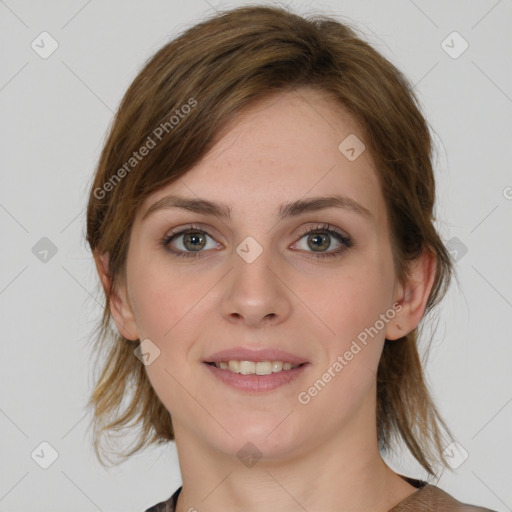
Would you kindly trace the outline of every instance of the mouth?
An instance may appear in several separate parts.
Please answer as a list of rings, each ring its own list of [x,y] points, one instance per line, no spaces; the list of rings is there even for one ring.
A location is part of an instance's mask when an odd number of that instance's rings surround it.
[[[290,385],[295,381],[300,378],[310,364],[309,362],[297,363],[292,363],[288,361],[257,361],[237,360],[231,359],[222,361],[203,361],[204,366],[209,372],[215,380],[220,382],[232,389],[245,394],[257,394],[269,392],[285,386]]]
[[[258,361],[236,360],[226,360],[228,361],[210,362],[204,362],[207,364],[222,370],[238,374],[247,375],[269,375],[275,373],[286,372],[303,366],[308,363],[293,364],[287,361]]]
[[[233,389],[247,393],[256,393],[272,391],[282,386],[289,385],[299,378],[311,364],[306,358],[288,351],[270,347],[257,349],[242,346],[238,346],[208,355],[203,361],[204,366],[214,378]]]

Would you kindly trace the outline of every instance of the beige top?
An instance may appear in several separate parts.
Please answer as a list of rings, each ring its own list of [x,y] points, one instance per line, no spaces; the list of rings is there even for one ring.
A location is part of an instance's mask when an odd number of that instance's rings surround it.
[[[423,481],[400,475],[403,478],[409,483],[418,489],[387,512],[497,512],[487,508],[461,503],[444,491],[436,486]],[[183,487],[179,487],[170,498],[165,501],[155,504],[144,512],[175,512],[178,495]]]

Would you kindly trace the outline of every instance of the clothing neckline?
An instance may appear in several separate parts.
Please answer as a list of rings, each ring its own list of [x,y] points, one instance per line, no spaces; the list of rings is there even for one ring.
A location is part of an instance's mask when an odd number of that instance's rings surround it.
[[[417,489],[394,506],[389,512],[392,512],[395,508],[406,504],[411,500],[416,499],[417,495],[429,487],[430,485],[428,482],[410,477],[397,473],[397,475]],[[176,507],[178,497],[182,489],[181,485],[173,494],[168,501],[171,502],[174,508]]]
[[[417,496],[431,486],[428,482],[410,477],[397,473],[397,475],[417,489],[407,496],[393,507],[389,512],[392,512],[397,507],[401,507],[407,504],[412,500],[416,500]]]

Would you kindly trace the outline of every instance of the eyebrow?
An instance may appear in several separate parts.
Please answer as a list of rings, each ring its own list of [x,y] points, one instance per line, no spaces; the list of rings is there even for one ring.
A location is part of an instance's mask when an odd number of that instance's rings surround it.
[[[281,206],[278,213],[278,219],[282,220],[286,218],[298,216],[305,213],[317,211],[328,208],[337,208],[346,210],[360,215],[368,220],[373,220],[372,214],[369,210],[353,199],[347,196],[339,195],[333,195],[331,196],[310,198],[306,200],[298,200],[290,203],[286,203]],[[141,219],[144,220],[156,211],[175,208],[181,209],[204,215],[209,215],[224,219],[230,219],[232,208],[222,203],[210,201],[205,199],[197,198],[187,198],[175,195],[169,195],[162,198],[149,207]]]

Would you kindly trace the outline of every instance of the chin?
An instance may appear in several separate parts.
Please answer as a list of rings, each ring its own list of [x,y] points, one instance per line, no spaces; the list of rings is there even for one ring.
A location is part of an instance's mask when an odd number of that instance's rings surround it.
[[[255,457],[261,457],[267,460],[279,460],[299,449],[303,446],[304,438],[296,439],[296,431],[289,425],[285,425],[288,419],[283,422],[283,417],[277,418],[273,416],[269,416],[264,420],[247,417],[245,421],[238,421],[236,425],[225,425],[226,429],[230,432],[233,437],[223,436],[220,449],[230,455],[234,455],[240,458],[247,452]]]

